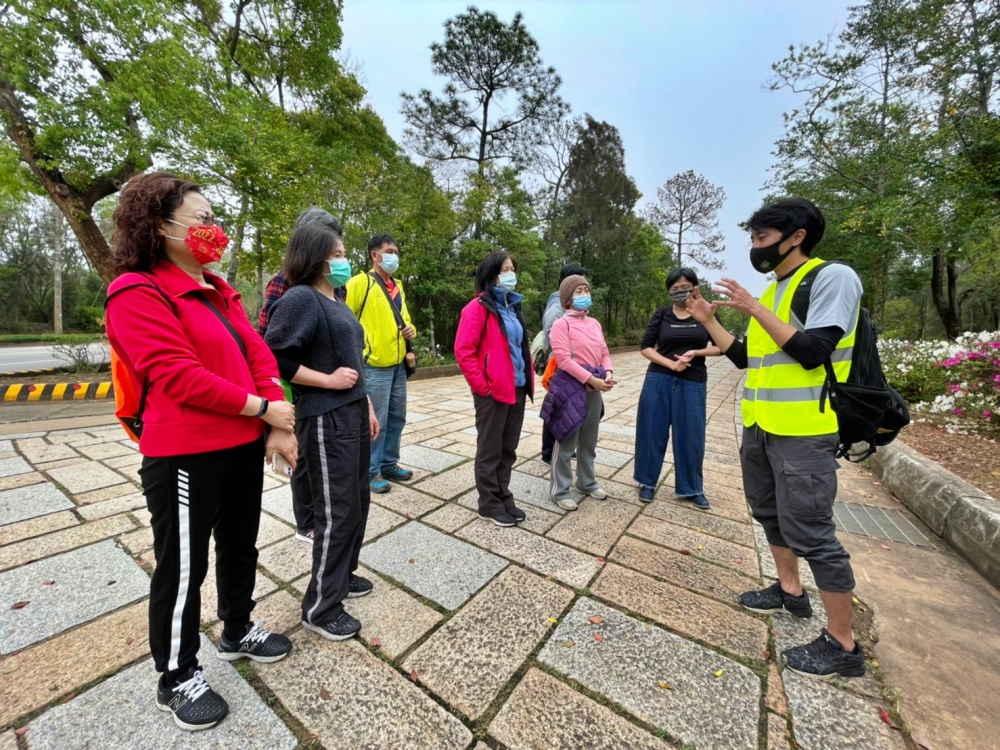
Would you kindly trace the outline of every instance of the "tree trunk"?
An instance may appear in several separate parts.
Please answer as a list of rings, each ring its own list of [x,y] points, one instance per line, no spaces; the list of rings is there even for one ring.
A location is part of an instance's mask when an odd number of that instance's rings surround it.
[[[247,218],[246,220],[249,204],[249,198],[245,193],[241,199],[240,209],[236,219],[236,227],[232,241],[231,257],[226,276],[227,283],[231,286],[235,285],[241,257],[240,254],[244,237]]]
[[[954,261],[950,256],[945,248],[938,248],[932,258],[931,294],[934,304],[945,330],[948,340],[955,340],[961,333],[961,322],[956,292],[957,284],[957,274]]]
[[[63,334],[62,288],[63,287],[62,278],[64,250],[64,228],[61,214],[53,207],[53,309],[53,330],[55,334]]]
[[[435,338],[434,321],[434,313],[432,304],[429,303],[428,308],[429,313],[428,318],[428,326],[430,347],[432,359],[436,361],[437,354]]]

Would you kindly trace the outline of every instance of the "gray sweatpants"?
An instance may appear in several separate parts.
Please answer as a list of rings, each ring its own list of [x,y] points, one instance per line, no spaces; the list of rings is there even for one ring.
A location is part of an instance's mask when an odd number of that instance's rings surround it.
[[[745,429],[740,454],[745,494],[754,518],[763,525],[769,544],[790,549],[808,562],[820,591],[850,592],[855,584],[850,557],[837,538],[832,506],[837,493],[836,460],[837,434],[806,437],[789,437],[770,434],[756,426]]]
[[[577,477],[576,488],[583,492],[589,492],[598,488],[594,468],[599,427],[602,413],[603,401],[601,391],[589,391],[587,395],[587,416],[583,425],[563,442],[556,442],[553,453],[550,493],[554,500],[573,498],[571,456],[575,450],[577,456],[576,461]]]

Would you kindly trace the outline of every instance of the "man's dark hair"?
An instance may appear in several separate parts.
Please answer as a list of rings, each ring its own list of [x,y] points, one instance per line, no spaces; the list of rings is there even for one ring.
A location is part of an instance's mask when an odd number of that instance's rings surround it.
[[[684,267],[674,269],[669,273],[665,283],[666,289],[669,293],[670,288],[676,284],[682,277],[690,282],[694,287],[698,287],[699,281],[696,273],[693,269]]]
[[[822,239],[825,228],[825,219],[816,205],[805,198],[794,197],[777,200],[757,210],[748,220],[747,225],[750,230],[775,229],[781,232],[785,239],[799,229],[805,229],[806,236],[802,243],[801,248],[804,255],[810,256],[812,250]]]
[[[397,243],[391,235],[387,233],[380,233],[372,236],[368,243],[368,249],[369,253],[377,251],[384,245],[391,244],[398,247]]]
[[[484,293],[494,286],[494,282],[496,278],[500,273],[504,262],[510,257],[516,271],[517,265],[516,260],[511,257],[507,252],[493,252],[487,256],[479,265],[476,274],[476,291],[479,293]]]
[[[560,283],[567,278],[574,275],[586,276],[586,271],[582,265],[576,264],[567,264],[562,267],[559,276],[559,281]]]
[[[303,211],[298,217],[293,226],[293,230],[307,223],[318,223],[336,232],[342,238],[344,233],[341,223],[332,215],[325,210],[315,206],[312,206]]]
[[[323,271],[325,262],[332,251],[342,239],[340,235],[321,222],[305,223],[293,230],[285,251],[284,269],[291,285],[313,285]]]

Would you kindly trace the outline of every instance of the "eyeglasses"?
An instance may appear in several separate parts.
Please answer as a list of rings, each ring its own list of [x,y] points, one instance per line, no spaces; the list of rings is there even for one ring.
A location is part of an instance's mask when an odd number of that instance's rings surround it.
[[[208,226],[217,226],[222,227],[222,222],[216,217],[211,217],[204,215],[192,215],[175,213],[174,215],[189,218],[193,218],[199,221],[200,224]]]
[[[694,291],[694,287],[686,287],[684,288],[675,288],[669,289],[670,293],[689,293]]]

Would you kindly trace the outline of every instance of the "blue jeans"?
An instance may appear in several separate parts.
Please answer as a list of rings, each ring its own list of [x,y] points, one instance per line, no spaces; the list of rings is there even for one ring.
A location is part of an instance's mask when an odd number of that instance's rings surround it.
[[[662,468],[667,444],[672,430],[675,484],[675,491],[678,496],[691,497],[703,495],[703,464],[705,448],[706,413],[706,384],[687,380],[657,372],[647,372],[639,401],[636,433],[634,478],[640,485],[656,488]]]
[[[379,436],[371,443],[370,477],[374,479],[383,469],[397,466],[400,457],[401,439],[406,417],[406,378],[405,365],[401,363],[391,367],[376,367],[366,366],[366,386],[380,426]]]

